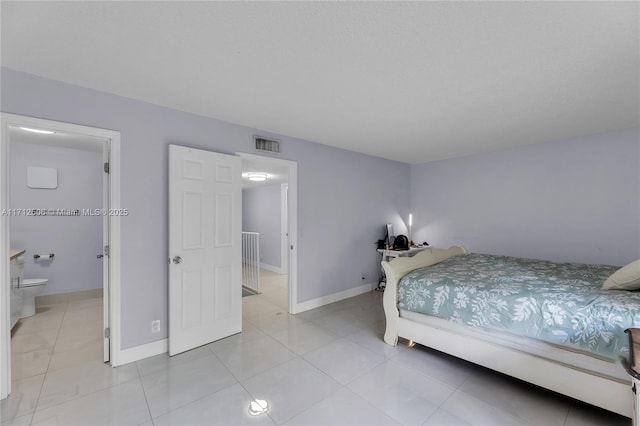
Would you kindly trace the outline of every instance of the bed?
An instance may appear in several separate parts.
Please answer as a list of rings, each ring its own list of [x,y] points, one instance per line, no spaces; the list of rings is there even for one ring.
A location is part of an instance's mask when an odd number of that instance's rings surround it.
[[[561,264],[502,256],[470,254],[460,245],[447,249],[430,248],[412,257],[398,258],[382,264],[388,280],[382,302],[386,318],[385,343],[395,346],[401,337],[605,409],[630,417],[633,413],[633,401],[629,377],[619,359],[628,353],[628,338],[624,330],[640,323],[640,292],[601,289],[602,283],[618,268],[603,265]]]

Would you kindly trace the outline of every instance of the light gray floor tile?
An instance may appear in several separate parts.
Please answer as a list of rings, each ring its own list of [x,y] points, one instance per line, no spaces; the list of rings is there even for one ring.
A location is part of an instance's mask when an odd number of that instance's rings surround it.
[[[16,380],[46,373],[52,356],[52,349],[45,349],[28,352],[18,353],[12,353],[11,360],[12,365],[11,369],[12,376],[12,380]]]
[[[293,324],[286,330],[273,334],[273,338],[287,347],[297,354],[301,355],[324,346],[338,338],[338,336],[319,326],[306,322],[302,322]]]
[[[332,314],[340,310],[335,304],[330,304],[310,310],[296,314],[295,317],[306,321],[313,321],[318,319]]]
[[[283,345],[270,337],[266,336],[264,337],[240,343],[239,345],[221,349],[216,351],[216,355],[238,380],[243,380],[268,370],[297,356],[290,351]]]
[[[21,319],[16,325],[12,331],[13,336],[24,334],[34,333],[46,331],[56,331],[60,329],[64,315],[64,309],[49,310],[46,308],[37,308],[36,315]]]
[[[329,397],[306,410],[289,421],[284,424],[289,425],[307,425],[311,426],[318,425],[398,425],[400,424],[357,395],[345,388],[342,388]]]
[[[266,314],[258,316],[255,324],[258,329],[267,334],[272,336],[280,332],[288,329],[304,322],[304,321],[296,317],[285,312],[280,311],[276,313]]]
[[[179,365],[204,357],[211,356],[211,352],[208,347],[199,347],[171,357],[166,353],[147,358],[136,362],[139,373],[141,377],[160,371],[164,371],[172,369]]]
[[[459,390],[518,418],[525,423],[543,426],[564,425],[570,405],[570,399],[561,395],[547,391],[535,386],[489,370],[480,370],[475,373],[461,386]]]
[[[461,392],[457,391],[423,424],[426,426],[460,426],[464,425],[483,426],[512,426],[525,425],[521,421],[509,414]]]
[[[143,390],[139,378],[123,384],[99,391],[68,402],[45,409],[36,411],[33,420],[33,425],[63,425],[67,426],[110,425],[124,426],[129,425],[138,425],[147,421],[150,417]]]
[[[271,425],[275,424],[266,413],[250,415],[250,404],[253,399],[240,385],[236,384],[173,411],[167,414],[154,419],[154,426],[197,425],[207,426],[220,425]]]
[[[58,332],[56,329],[48,329],[29,333],[18,333],[11,337],[11,347],[12,353],[20,353],[44,350],[52,350],[55,344]]]
[[[300,358],[296,358],[241,383],[249,392],[253,398],[268,401],[269,409],[269,416],[278,424],[285,422],[335,392],[341,387],[339,383],[324,374]]]
[[[364,330],[371,329],[376,325],[350,312],[342,310],[343,311],[337,311],[329,315],[321,317],[312,321],[315,324],[327,329],[331,332],[341,337],[345,337],[349,335]]]
[[[430,376],[455,388],[459,387],[478,367],[473,364],[428,348],[423,347],[418,344],[401,352],[389,361],[394,362],[399,362],[406,366],[424,374]]]
[[[350,312],[372,323],[380,321],[385,319],[384,311],[382,303],[382,293],[376,292],[370,292],[353,298],[356,301],[348,308]]]
[[[384,333],[371,330],[362,330],[364,331],[357,332],[349,336],[348,339],[353,342],[388,359],[395,357],[400,351],[407,349],[408,341],[401,338],[396,346],[392,346],[385,343],[383,339]]]
[[[259,323],[262,320],[271,316],[279,314],[282,315],[288,312],[280,306],[265,299],[253,296],[243,298],[243,320],[245,319],[255,324]]]
[[[219,340],[206,346],[215,353],[242,347],[242,345],[254,340],[267,337],[267,335],[261,331],[253,324],[243,320],[242,332]]]
[[[141,378],[151,414],[154,418],[167,413],[232,385],[238,382],[212,353],[211,355],[180,364],[145,376]]]
[[[306,354],[302,357],[342,384],[346,384],[376,367],[385,361],[384,357],[366,349],[348,340],[342,338],[333,341],[327,345]]]
[[[75,366],[90,362],[100,362],[103,358],[103,338],[95,338],[86,343],[84,346],[78,346],[74,345],[75,349],[71,349],[57,342],[51,357],[48,371],[50,372],[75,367]]]
[[[10,420],[4,421],[0,424],[3,426],[26,426],[31,425],[31,421],[33,416],[33,414],[29,414],[27,415],[15,418]]]
[[[56,342],[56,348],[68,351],[73,351],[89,345],[93,345],[97,341],[102,342],[104,338],[104,327],[102,322],[98,323],[88,323],[81,326],[63,326],[58,335]]]
[[[29,414],[35,411],[39,395],[41,390],[45,375],[36,376],[12,381],[11,390],[11,394],[6,398],[0,401],[0,420],[4,422]]]
[[[114,368],[98,359],[94,361],[47,373],[38,402],[38,410],[68,401],[93,392],[107,388],[138,378],[137,370],[134,363]]]
[[[428,376],[423,375],[398,363],[386,362],[347,386],[386,414],[403,424],[420,424],[435,412],[439,406],[454,393],[455,389]]]
[[[89,303],[84,303],[84,301],[76,301],[74,302],[69,302],[63,321],[63,327],[70,326],[92,323],[103,322],[103,311],[102,304],[97,302]]]

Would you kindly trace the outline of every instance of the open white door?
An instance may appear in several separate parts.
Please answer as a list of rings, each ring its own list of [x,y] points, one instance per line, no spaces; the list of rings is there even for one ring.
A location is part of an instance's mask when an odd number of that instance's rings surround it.
[[[241,271],[241,159],[233,156],[174,145],[169,145],[169,152],[169,330],[168,349],[171,356],[239,332],[242,328]]]

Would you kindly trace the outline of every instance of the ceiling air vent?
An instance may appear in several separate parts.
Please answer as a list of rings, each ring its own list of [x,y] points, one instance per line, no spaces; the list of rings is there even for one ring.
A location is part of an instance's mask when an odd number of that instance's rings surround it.
[[[259,151],[264,151],[274,153],[280,153],[280,142],[276,140],[272,140],[257,136],[254,136],[255,144],[255,149]]]

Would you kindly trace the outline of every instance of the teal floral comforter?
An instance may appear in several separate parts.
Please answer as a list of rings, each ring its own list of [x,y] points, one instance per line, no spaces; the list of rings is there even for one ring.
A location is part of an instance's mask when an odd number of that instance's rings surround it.
[[[433,266],[412,271],[400,280],[398,289],[400,309],[443,318],[463,325],[484,327],[588,351],[612,359],[628,349],[628,338],[624,330],[632,326],[640,326],[640,292],[601,289],[603,282],[618,268],[613,266],[561,263],[494,255],[470,254],[453,257]]]

